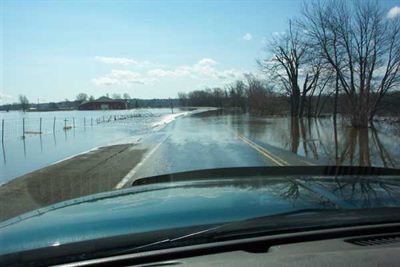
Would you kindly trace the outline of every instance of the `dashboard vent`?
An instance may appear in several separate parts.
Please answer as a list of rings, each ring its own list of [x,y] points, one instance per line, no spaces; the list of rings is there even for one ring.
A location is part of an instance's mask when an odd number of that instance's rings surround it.
[[[397,235],[390,235],[372,236],[357,238],[345,240],[346,242],[354,244],[360,246],[370,246],[389,245],[400,244],[400,234],[395,234]]]

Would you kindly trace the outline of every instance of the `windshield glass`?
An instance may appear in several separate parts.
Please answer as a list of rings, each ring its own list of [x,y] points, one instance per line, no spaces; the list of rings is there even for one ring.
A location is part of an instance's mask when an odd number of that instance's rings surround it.
[[[66,243],[80,235],[93,238],[122,233],[101,227],[101,220],[118,222],[125,216],[155,223],[125,227],[123,234],[207,224],[225,223],[306,209],[376,209],[400,206],[398,172],[400,165],[400,8],[397,0],[378,1],[117,1],[19,1],[3,0],[1,6],[0,125],[1,131],[0,180],[0,232],[10,247],[17,248],[24,242],[24,236],[12,239],[13,231],[27,234],[36,229],[29,248],[42,237],[47,245],[54,241],[55,229],[66,228],[62,241]],[[214,169],[219,169],[213,183],[200,186],[190,184],[209,178]],[[376,167],[380,169],[324,169],[320,166]],[[87,228],[88,233],[76,232],[78,224],[99,226],[96,230]],[[281,182],[272,185],[262,179],[273,174]],[[103,201],[93,194],[117,194]],[[147,178],[168,174],[168,178],[153,179]],[[249,185],[250,176],[261,180]],[[190,171],[211,170],[195,175]],[[206,210],[210,217],[201,217]],[[186,216],[191,220],[176,220]],[[165,215],[175,213],[174,219]]]

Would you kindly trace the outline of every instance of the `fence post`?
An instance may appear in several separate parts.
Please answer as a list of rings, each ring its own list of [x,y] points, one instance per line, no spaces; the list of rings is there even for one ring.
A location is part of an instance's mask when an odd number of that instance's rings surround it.
[[[56,117],[54,117],[53,124],[53,133],[55,133],[55,129]]]
[[[25,118],[23,118],[23,126],[22,124],[23,128],[22,126],[23,133],[22,137],[25,138]]]
[[[64,130],[68,129],[67,128],[67,120],[65,117],[64,122]]]
[[[93,118],[91,118],[91,126],[93,126]]]
[[[4,119],[2,119],[2,143],[4,143]]]
[[[42,134],[42,118],[40,118],[40,122],[39,133]]]
[[[84,127],[86,127],[86,118],[84,116]]]
[[[73,117],[73,128],[75,128],[75,119]]]

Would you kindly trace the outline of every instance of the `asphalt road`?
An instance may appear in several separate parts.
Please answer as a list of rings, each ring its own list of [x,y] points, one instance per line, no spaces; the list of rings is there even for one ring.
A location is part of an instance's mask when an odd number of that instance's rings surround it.
[[[140,164],[137,165],[116,187],[117,189],[130,185],[135,179],[170,173],[202,169],[230,167],[265,166],[312,165],[316,164],[308,159],[251,138],[242,133],[238,130],[237,125],[232,125],[232,116],[219,116],[207,115],[197,116],[195,115],[179,118],[155,134],[140,143],[145,146],[150,148]]]

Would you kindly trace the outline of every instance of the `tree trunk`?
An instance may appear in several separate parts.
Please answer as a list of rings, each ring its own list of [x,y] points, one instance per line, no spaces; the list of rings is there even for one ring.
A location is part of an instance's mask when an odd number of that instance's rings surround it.
[[[353,127],[358,128],[368,128],[369,122],[369,116],[367,111],[360,107],[359,106],[356,110],[356,112],[352,113],[351,119],[351,123]]]
[[[293,117],[291,118],[290,133],[290,137],[291,141],[290,146],[290,151],[297,154],[298,149],[300,140],[299,122],[299,118],[297,117]]]
[[[291,116],[294,117],[299,117],[300,101],[300,90],[297,88],[293,88],[293,90],[291,98]]]

